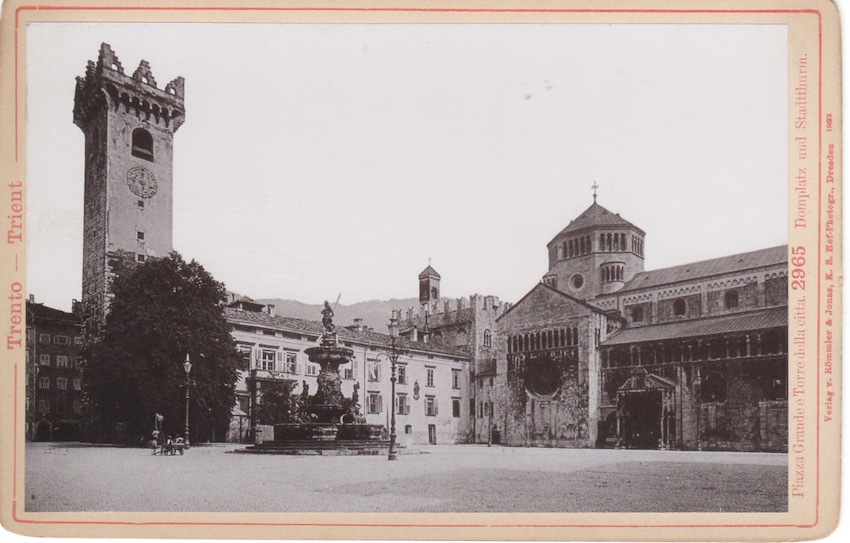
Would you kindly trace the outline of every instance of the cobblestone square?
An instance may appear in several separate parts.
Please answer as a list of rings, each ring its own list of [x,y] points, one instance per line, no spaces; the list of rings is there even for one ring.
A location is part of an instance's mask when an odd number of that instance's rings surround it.
[[[131,512],[779,512],[787,510],[787,454],[489,447],[479,445],[427,446],[400,456],[396,462],[388,462],[384,456],[291,456],[235,454],[238,445],[227,444],[194,446],[183,456],[152,456],[149,449],[92,446],[84,444],[28,443],[26,447],[26,510],[32,512],[110,511]]]

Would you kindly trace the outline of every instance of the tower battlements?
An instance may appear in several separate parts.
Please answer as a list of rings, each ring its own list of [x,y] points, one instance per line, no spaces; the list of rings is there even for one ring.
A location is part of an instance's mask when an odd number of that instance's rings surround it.
[[[396,311],[401,317],[401,328],[416,328],[423,331],[426,327],[426,314],[427,316],[427,328],[432,329],[471,321],[478,315],[486,315],[493,319],[497,318],[510,308],[512,304],[500,301],[498,296],[474,294],[470,296],[453,299],[442,299],[423,304],[416,308],[409,308]]]
[[[121,62],[108,44],[102,42],[97,61],[88,61],[85,76],[76,78],[76,85],[73,116],[75,125],[85,130],[95,112],[105,106],[116,111],[123,107],[125,113],[132,112],[141,119],[165,129],[176,131],[185,120],[184,96],[184,77],[177,77],[168,83],[164,89],[159,89],[147,61],[142,60],[132,76],[126,75]]]

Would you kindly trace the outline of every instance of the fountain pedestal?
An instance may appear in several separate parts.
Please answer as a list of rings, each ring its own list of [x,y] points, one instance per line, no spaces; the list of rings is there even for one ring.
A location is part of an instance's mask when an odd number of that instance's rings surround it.
[[[304,349],[310,361],[320,365],[316,394],[305,398],[301,410],[301,422],[274,424],[274,440],[246,448],[244,452],[283,454],[311,454],[330,455],[385,454],[389,447],[389,441],[384,438],[386,432],[383,425],[354,421],[363,420],[355,401],[348,401],[342,393],[339,367],[350,362],[354,354],[353,350],[339,345],[332,324],[323,318],[326,330],[319,346]],[[330,309],[326,303],[326,311]]]

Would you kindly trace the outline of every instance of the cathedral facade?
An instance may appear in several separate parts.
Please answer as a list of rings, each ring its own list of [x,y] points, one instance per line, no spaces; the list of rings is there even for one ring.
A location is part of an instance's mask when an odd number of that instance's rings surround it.
[[[505,444],[531,446],[661,448],[786,451],[788,424],[787,405],[787,246],[781,246],[658,270],[644,271],[644,231],[594,201],[592,205],[548,243],[549,269],[541,282],[497,320],[496,377],[497,395],[493,424]]]

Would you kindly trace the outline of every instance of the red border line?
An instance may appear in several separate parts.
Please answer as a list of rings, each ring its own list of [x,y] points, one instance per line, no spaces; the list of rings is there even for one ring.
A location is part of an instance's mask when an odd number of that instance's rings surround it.
[[[615,14],[641,13],[652,14],[815,14],[818,18],[818,229],[821,225],[822,192],[822,93],[823,29],[821,11],[813,9],[784,9],[766,10],[744,9],[691,10],[681,9],[538,9],[523,8],[511,9],[425,8],[285,7],[262,7],[158,6],[144,7],[122,6],[33,6],[19,6],[15,11],[14,54],[15,76],[15,162],[19,160],[18,84],[19,78],[18,50],[20,15],[22,11],[171,11],[202,12],[206,11],[303,12],[470,13],[518,14],[523,13],[573,14],[584,13]],[[686,528],[812,528],[819,523],[820,487],[820,373],[817,378],[816,471],[815,521],[811,524],[693,524],[643,525],[563,524],[402,524],[245,522],[79,521],[44,521],[19,518],[17,514],[17,448],[18,426],[17,406],[18,402],[17,373],[17,362],[14,367],[14,394],[15,400],[13,430],[14,434],[12,518],[22,524],[103,525],[174,526],[257,526],[322,527],[451,528],[612,528],[616,529],[659,528],[679,529]],[[818,235],[818,317],[820,313],[821,231]],[[820,322],[818,318],[817,329],[817,370],[820,372]]]
[[[821,366],[821,283],[822,279],[821,272],[822,257],[821,252],[823,231],[822,226],[822,206],[823,196],[822,173],[822,158],[823,154],[822,143],[822,97],[823,93],[822,74],[823,55],[822,50],[822,18],[818,16],[818,156],[818,182],[817,186],[818,208],[818,218],[817,225],[818,231],[817,260],[817,285],[816,294],[817,298],[816,353],[816,366],[817,370],[816,383],[816,448],[815,503],[815,526],[819,522],[820,502],[820,459],[821,455],[820,448],[821,435],[820,431],[821,413],[821,383],[822,379]]]

